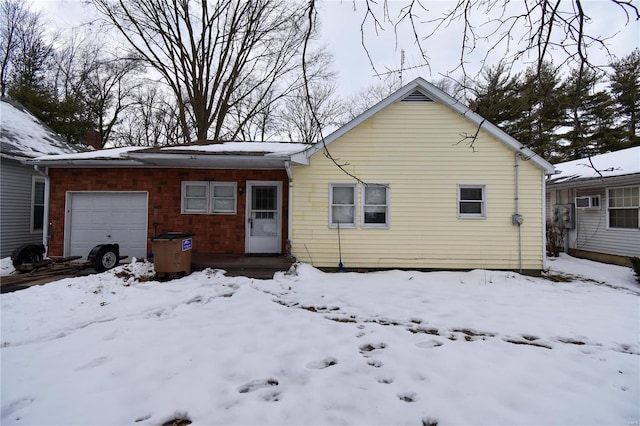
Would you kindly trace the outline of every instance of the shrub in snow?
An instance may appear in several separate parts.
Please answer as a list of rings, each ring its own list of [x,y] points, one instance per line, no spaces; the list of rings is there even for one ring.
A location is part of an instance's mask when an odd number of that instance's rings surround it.
[[[629,260],[631,261],[634,272],[635,272],[637,281],[640,282],[640,258],[638,257],[630,257]]]

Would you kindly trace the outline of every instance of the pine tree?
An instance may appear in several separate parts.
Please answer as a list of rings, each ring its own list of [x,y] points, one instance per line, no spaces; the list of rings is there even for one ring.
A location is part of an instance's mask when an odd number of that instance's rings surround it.
[[[517,124],[519,118],[521,117],[524,106],[521,97],[519,96],[520,78],[519,73],[513,76],[509,75],[508,70],[504,63],[500,62],[496,66],[483,70],[480,75],[481,80],[477,82],[475,89],[474,87],[475,97],[476,111],[483,117],[508,133],[512,133]]]
[[[602,80],[602,75],[590,69],[573,69],[560,87],[561,97],[565,115],[563,125],[564,131],[559,131],[561,156],[565,160],[572,160],[611,151],[615,149],[618,138],[614,123],[614,102],[610,94],[604,90],[597,90],[599,84]]]
[[[609,76],[611,91],[617,104],[617,110],[621,118],[618,128],[621,133],[621,137],[619,148],[640,145],[640,49],[636,48],[631,54],[610,64],[612,71]]]
[[[562,123],[563,117],[562,105],[559,88],[560,81],[552,64],[546,61],[539,67],[535,66],[529,67],[525,73],[523,84],[520,90],[520,101],[524,108],[517,122],[514,126],[511,134],[522,143],[544,158],[552,162],[562,157],[558,145],[558,138],[557,131]]]

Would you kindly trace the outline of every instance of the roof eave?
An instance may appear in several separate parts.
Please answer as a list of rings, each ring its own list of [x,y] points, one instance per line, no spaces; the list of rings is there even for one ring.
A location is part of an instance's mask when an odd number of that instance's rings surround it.
[[[48,167],[133,167],[143,165],[139,162],[134,160],[119,158],[121,159],[34,159],[25,161],[25,164],[45,166]]]
[[[244,155],[219,155],[197,152],[185,154],[171,153],[131,153],[127,156],[147,166],[170,167],[216,168],[257,169],[262,169],[285,168],[285,162],[290,161],[290,155],[262,155],[258,156]]]

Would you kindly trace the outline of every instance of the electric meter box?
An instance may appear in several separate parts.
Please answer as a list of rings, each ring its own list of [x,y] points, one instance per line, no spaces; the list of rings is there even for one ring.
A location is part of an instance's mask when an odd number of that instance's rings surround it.
[[[565,204],[559,204],[553,205],[551,215],[551,220],[554,226],[561,228],[569,229],[573,229],[575,225],[575,205],[571,203]]]

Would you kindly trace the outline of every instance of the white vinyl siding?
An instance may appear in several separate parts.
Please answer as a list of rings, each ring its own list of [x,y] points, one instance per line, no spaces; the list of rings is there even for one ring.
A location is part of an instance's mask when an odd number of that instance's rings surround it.
[[[10,256],[14,249],[25,244],[42,244],[42,230],[32,231],[32,197],[33,177],[38,176],[32,166],[25,166],[14,160],[2,158],[0,169],[0,207],[1,211],[0,232],[0,253],[2,258]]]
[[[567,230],[568,247],[586,251],[624,256],[640,256],[640,229],[608,228],[608,190],[602,186],[584,186],[583,188],[555,190],[551,189],[553,203],[565,203],[571,201],[576,197],[599,196],[601,201],[601,209],[576,209],[576,228]],[[636,183],[640,182],[640,175],[634,179],[629,179],[628,183]]]
[[[210,182],[182,181],[181,214],[236,214],[236,189],[237,187],[235,182]]]
[[[362,228],[389,228],[389,185],[377,184],[367,184],[362,186],[363,199],[362,204]]]
[[[329,222],[330,227],[356,227],[356,184],[330,184],[330,189],[329,193],[330,197]]]

